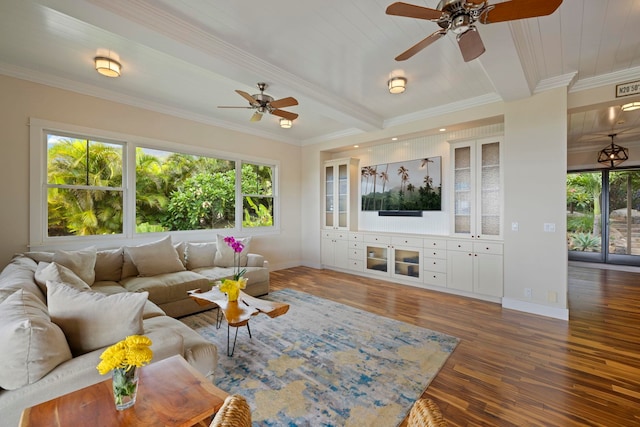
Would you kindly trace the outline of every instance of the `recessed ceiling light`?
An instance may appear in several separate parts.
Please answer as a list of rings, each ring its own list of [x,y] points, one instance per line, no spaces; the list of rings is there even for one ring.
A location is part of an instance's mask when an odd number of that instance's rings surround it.
[[[356,148],[359,148],[359,145],[355,145],[352,147]]]
[[[439,131],[442,132],[446,131],[446,128],[440,128]]]
[[[391,138],[392,141],[396,141],[399,139],[396,137]]]

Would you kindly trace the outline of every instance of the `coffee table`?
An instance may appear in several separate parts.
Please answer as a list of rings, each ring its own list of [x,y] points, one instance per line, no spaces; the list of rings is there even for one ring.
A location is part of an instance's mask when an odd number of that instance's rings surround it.
[[[237,301],[228,301],[226,295],[220,291],[217,287],[213,287],[210,291],[202,292],[198,289],[192,291],[188,291],[189,295],[200,305],[207,305],[214,303],[219,310],[217,318],[216,327],[219,328],[221,323],[220,311],[227,322],[227,354],[229,357],[233,356],[239,327],[246,326],[251,339],[251,333],[249,325],[249,321],[252,316],[263,313],[272,318],[280,316],[286,313],[289,308],[289,304],[278,302],[259,299],[242,292],[241,290]],[[233,345],[230,350],[230,327],[236,327]]]
[[[173,426],[190,427],[196,425],[208,425],[215,413],[219,410],[228,394],[215,386],[189,364],[180,356],[173,356],[141,368],[139,374],[139,386],[135,405],[123,411],[116,411],[114,403],[111,378],[90,386],[25,409],[20,420],[20,427],[53,427],[86,426],[120,427]]]

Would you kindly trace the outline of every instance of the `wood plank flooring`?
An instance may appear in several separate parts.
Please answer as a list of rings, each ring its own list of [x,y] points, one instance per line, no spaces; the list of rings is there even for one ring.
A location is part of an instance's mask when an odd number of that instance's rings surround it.
[[[300,267],[271,272],[271,290],[292,288],[392,318],[456,336],[462,341],[423,395],[437,402],[450,426],[640,426],[640,273],[634,273],[569,266],[569,294],[570,318],[569,322],[504,309],[497,304],[332,271]]]

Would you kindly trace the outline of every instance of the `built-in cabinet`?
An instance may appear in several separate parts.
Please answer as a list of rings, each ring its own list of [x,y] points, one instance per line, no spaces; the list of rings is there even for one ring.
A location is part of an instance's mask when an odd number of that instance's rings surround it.
[[[345,231],[324,230],[322,234],[321,245],[321,261],[324,266],[334,267],[344,269],[349,268],[349,246],[348,233]]]
[[[422,281],[422,239],[412,237],[369,234],[364,234],[363,237],[366,256],[364,267],[365,271],[373,274],[415,281]]]
[[[503,207],[502,196],[503,192],[502,153],[501,141],[497,138],[451,143],[451,150],[453,193],[451,210],[452,214],[452,234],[458,237],[478,239],[502,239]]]
[[[324,163],[323,184],[324,182],[323,199],[323,228],[327,229],[342,230],[358,229],[358,182],[359,176],[358,159],[347,158],[328,161]]]
[[[483,242],[464,240],[448,240],[447,245],[447,287],[453,289],[489,296],[499,297],[503,296],[503,263],[502,244],[493,242]]]

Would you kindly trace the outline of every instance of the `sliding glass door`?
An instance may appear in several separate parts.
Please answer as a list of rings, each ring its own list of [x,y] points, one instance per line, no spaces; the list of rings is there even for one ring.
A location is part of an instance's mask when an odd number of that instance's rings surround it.
[[[640,169],[626,169],[624,170],[603,170],[571,173],[567,173],[567,240],[569,252],[569,259],[596,262],[631,265],[640,265]]]

